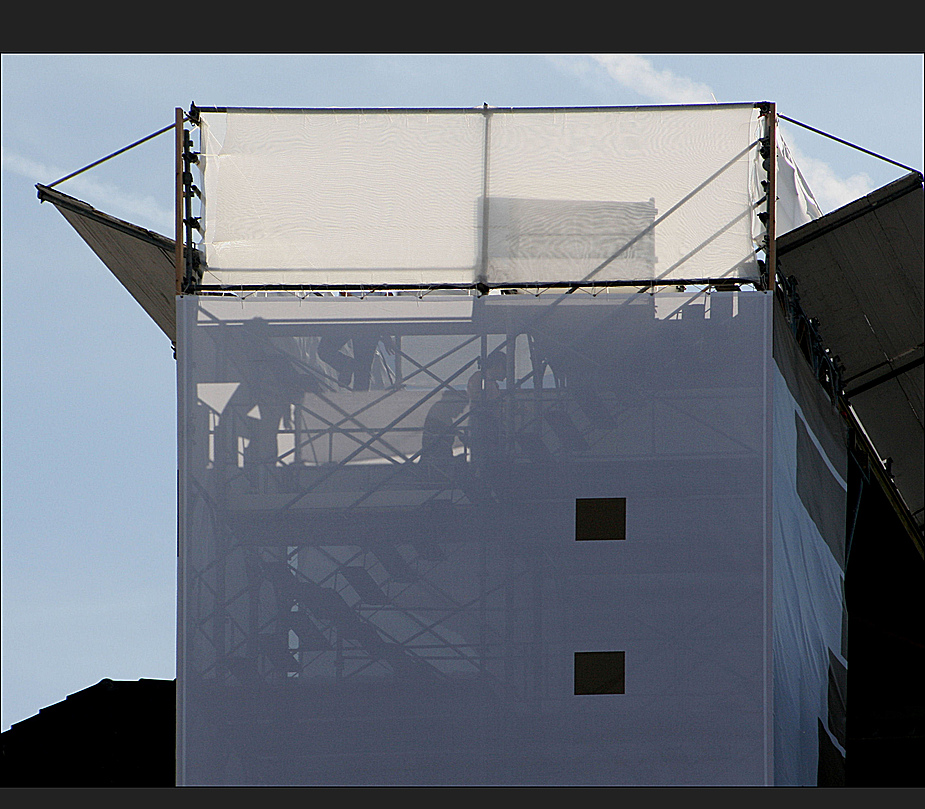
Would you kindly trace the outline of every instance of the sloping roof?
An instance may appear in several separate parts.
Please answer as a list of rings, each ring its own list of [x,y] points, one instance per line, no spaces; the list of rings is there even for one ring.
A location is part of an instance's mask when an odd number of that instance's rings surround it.
[[[136,681],[105,680],[70,695],[62,701],[41,709],[39,713],[14,724],[2,734],[2,766],[0,784],[4,787],[169,787],[175,784],[175,722],[176,688],[175,680],[140,679]]]
[[[844,366],[843,380],[846,397],[882,459],[892,459],[890,467],[897,487],[920,530],[925,524],[925,483],[923,457],[925,453],[923,347],[925,340],[925,266],[923,262],[923,176],[913,172],[859,199],[776,240],[780,274],[797,278],[801,306],[808,316],[817,318],[824,343]]]
[[[51,202],[152,318],[173,343],[176,339],[176,304],[175,299],[176,281],[174,240],[98,211],[85,202],[42,185],[37,185],[39,200]]]

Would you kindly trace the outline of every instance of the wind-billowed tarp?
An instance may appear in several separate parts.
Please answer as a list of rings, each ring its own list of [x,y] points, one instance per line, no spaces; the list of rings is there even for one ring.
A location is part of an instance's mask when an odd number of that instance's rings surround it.
[[[180,530],[178,777],[181,784],[552,785],[756,785],[773,783],[770,522],[770,295],[759,293],[640,294],[610,291],[598,294],[366,296],[186,296],[179,299]]]
[[[758,280],[755,251],[765,231],[757,215],[763,198],[761,159],[756,145],[765,125],[754,104],[683,107],[429,110],[231,110],[200,113],[205,285],[387,285],[592,283],[726,278]]]

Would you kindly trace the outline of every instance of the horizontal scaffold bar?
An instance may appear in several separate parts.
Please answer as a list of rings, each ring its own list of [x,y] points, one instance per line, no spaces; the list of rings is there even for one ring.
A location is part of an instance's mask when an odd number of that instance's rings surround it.
[[[614,281],[588,282],[559,282],[440,284],[302,284],[243,284],[239,285],[217,284],[199,284],[192,293],[228,293],[261,291],[270,292],[301,292],[356,291],[360,292],[401,291],[427,292],[436,291],[472,291],[484,294],[490,290],[524,290],[534,294],[547,290],[599,290],[605,288],[629,288],[650,289],[662,287],[669,288],[682,286],[707,287],[721,291],[733,287],[758,285],[758,280],[731,278],[698,278],[692,279]]]

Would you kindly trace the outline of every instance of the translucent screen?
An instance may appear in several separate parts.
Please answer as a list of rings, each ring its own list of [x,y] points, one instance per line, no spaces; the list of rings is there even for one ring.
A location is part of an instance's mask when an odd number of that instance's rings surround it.
[[[197,784],[761,784],[769,778],[768,605],[765,454],[767,423],[768,299],[763,293],[578,295],[536,296],[180,298],[181,481],[180,780]]]
[[[755,215],[761,197],[759,156],[756,147],[762,123],[754,104],[685,107],[530,110],[232,110],[201,115],[204,281],[213,284],[438,284],[644,281],[730,277],[758,279],[754,252],[764,230]]]

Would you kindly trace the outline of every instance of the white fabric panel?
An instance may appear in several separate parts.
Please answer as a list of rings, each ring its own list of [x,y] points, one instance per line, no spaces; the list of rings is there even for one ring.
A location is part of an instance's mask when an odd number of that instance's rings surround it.
[[[178,307],[181,489],[179,778],[182,784],[578,784],[675,785],[770,784],[774,767],[771,731],[770,526],[767,502],[769,294],[717,293],[711,295],[579,294],[574,295],[393,298],[180,298]],[[576,541],[577,499],[626,498],[625,540]],[[575,654],[619,651],[625,655],[624,693],[576,694]],[[497,375],[487,357],[500,349],[505,355]]]
[[[502,232],[514,249],[499,254],[489,248],[489,279],[493,281],[663,280],[730,276],[755,278],[751,227],[749,179],[756,152],[747,148],[758,136],[758,112],[752,105],[727,107],[628,109],[592,113],[566,110],[493,115],[490,122],[489,227]],[[511,200],[498,217],[494,215],[495,198]]]
[[[479,247],[477,205],[483,186],[484,118],[479,112],[455,114],[323,113],[215,113],[202,115],[203,245],[209,269],[205,282],[305,284],[352,283],[465,283],[471,281]]]
[[[533,110],[409,111],[394,110],[236,111],[202,114],[203,250],[207,267],[204,284],[437,284],[638,281],[732,277],[756,280],[756,150],[748,148],[760,134],[758,111],[753,105],[705,105],[701,107]]]

